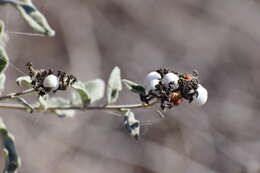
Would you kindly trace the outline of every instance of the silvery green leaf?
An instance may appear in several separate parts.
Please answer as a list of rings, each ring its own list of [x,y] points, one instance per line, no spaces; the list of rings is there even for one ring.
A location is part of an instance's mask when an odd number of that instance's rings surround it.
[[[120,112],[124,115],[130,113],[128,112],[132,110],[128,109],[120,109],[119,112]]]
[[[26,110],[31,113],[32,113],[34,109],[24,98],[18,97],[14,97],[16,101],[26,107]]]
[[[32,6],[26,5],[22,6],[17,6],[17,8],[22,16],[32,29],[33,29],[37,32],[44,34],[51,37],[55,36],[55,32],[49,25],[47,21],[47,20],[43,14]],[[26,10],[30,9],[29,10],[29,11]]]
[[[32,83],[31,85],[32,80],[30,76],[20,76],[22,77],[18,77],[16,80],[16,83],[20,86],[25,86],[29,88],[32,88]]]
[[[5,31],[4,23],[1,19],[0,21],[0,41],[3,39]]]
[[[39,96],[38,100],[39,106],[38,104],[39,111],[45,112],[47,110],[48,106],[47,99],[48,101],[48,96],[46,95],[44,96]]]
[[[48,102],[48,107],[62,107],[71,106],[70,101],[60,97],[51,97],[53,98],[49,98],[47,102]],[[53,113],[57,115],[62,118],[65,117],[73,117],[75,113],[75,111],[73,110],[57,110],[59,109],[51,111]]]
[[[140,121],[135,119],[134,113],[129,109],[121,109],[120,111],[123,113],[124,117],[124,126],[130,134],[132,136],[137,140],[139,139],[140,133]]]
[[[81,98],[81,102],[84,106],[88,106],[91,103],[93,103],[99,100],[104,96],[105,84],[103,80],[101,79],[97,79],[89,81],[88,81],[84,83],[80,81],[76,82],[72,87],[76,89]],[[76,101],[77,103],[78,96],[75,94],[73,94],[74,99],[73,103],[74,105]]]
[[[81,98],[78,92],[72,92],[72,96],[71,103],[73,106],[82,106],[82,103]]]
[[[145,93],[145,88],[141,85],[126,79],[123,79],[122,81],[129,90],[135,93],[140,94]]]
[[[0,76],[0,96],[4,88],[6,78],[4,73],[1,73]]]
[[[0,20],[0,47],[4,47],[3,48],[5,47],[5,43],[8,38],[8,36],[5,31],[5,29],[4,22]]]
[[[7,68],[8,62],[8,57],[3,47],[0,46],[0,73],[1,73]]]
[[[93,103],[103,98],[105,90],[105,82],[101,79],[94,79],[96,80],[92,80],[85,83],[85,87],[87,92],[89,95],[91,99],[91,103]]]
[[[116,102],[117,98],[118,100],[119,94],[119,93],[122,89],[121,77],[121,73],[119,67],[114,67],[114,69],[112,71],[108,80],[107,93],[107,103],[110,104]]]
[[[1,146],[0,150],[4,151],[5,163],[5,167],[3,172],[6,173],[15,173],[17,172],[17,168],[20,166],[20,159],[17,153],[14,142],[14,138],[8,131],[5,125],[2,120],[2,118],[0,118],[0,130]]]
[[[0,134],[4,136],[6,136],[8,132],[4,123],[1,117],[0,118]],[[1,146],[1,145],[0,144],[0,146]]]
[[[82,107],[86,107],[90,104],[91,100],[91,99],[85,87],[85,84],[83,82],[79,81],[75,82],[77,83],[74,83],[72,87],[77,90],[77,91],[80,96],[82,105],[84,106]]]
[[[51,37],[55,35],[55,32],[49,25],[46,18],[45,17],[34,5],[31,0],[1,0],[2,2],[9,3],[17,8],[20,14],[28,24],[31,28],[37,32],[44,34]]]
[[[7,152],[6,153],[6,159],[5,172],[8,173],[16,173],[18,168],[20,165],[20,158],[18,157],[14,142],[14,138],[10,133],[5,139],[4,145]]]
[[[19,2],[16,0],[0,0],[0,5],[10,4],[14,4]]]

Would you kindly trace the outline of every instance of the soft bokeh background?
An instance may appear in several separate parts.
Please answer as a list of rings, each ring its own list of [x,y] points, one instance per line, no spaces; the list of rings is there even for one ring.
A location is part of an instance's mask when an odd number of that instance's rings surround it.
[[[29,114],[18,111],[0,110],[1,115],[16,138],[18,150],[22,158],[22,166],[19,172],[34,173],[54,173],[58,172],[67,173],[81,173],[85,172],[100,173],[106,172],[117,173],[217,173],[260,173],[260,117],[259,113],[260,85],[259,75],[260,71],[260,0],[152,0],[148,1],[132,0],[72,0],[38,1],[34,0],[37,6],[47,17],[51,26],[56,30],[57,34],[54,38],[33,37],[10,34],[7,49],[12,63],[26,73],[25,62],[32,61],[36,67],[60,69],[76,75],[81,80],[88,80],[100,77],[106,79],[112,68],[116,65],[122,68],[122,77],[141,82],[147,72],[163,67],[166,67],[180,71],[187,72],[197,69],[200,73],[200,79],[209,92],[209,101],[204,107],[194,107],[190,105],[183,105],[166,113],[166,120],[161,120],[154,109],[135,111],[136,115],[146,125],[142,139],[137,142],[130,137],[122,127],[122,119],[104,112],[78,112],[74,119],[60,119],[52,115],[42,114]],[[0,6],[0,17],[6,21],[8,31],[32,32],[30,28],[23,22],[15,9],[9,6]],[[6,73],[8,78],[6,92],[22,89],[16,86],[15,79],[23,74],[10,65]],[[119,103],[135,103],[139,101],[137,97],[126,91],[121,96]]]

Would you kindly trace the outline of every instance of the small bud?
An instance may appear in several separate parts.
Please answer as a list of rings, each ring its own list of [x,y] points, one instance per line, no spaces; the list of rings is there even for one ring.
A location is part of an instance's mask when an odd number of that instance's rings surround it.
[[[162,83],[167,85],[172,82],[175,88],[178,88],[178,82],[179,78],[176,74],[172,73],[168,73],[163,77],[162,82]]]
[[[56,90],[59,86],[59,78],[58,80],[57,76],[50,74],[52,75],[49,75],[44,79],[43,86],[47,88],[51,88],[52,90]]]
[[[207,90],[201,85],[199,83],[197,90],[198,94],[197,98],[195,95],[194,97],[194,101],[193,99],[192,103],[198,106],[202,106],[203,105],[207,102],[208,94]]]
[[[158,83],[159,85],[160,80],[156,79],[149,81],[148,83],[148,80],[145,84],[145,88],[148,93],[150,90],[154,90],[157,88],[155,87]]]

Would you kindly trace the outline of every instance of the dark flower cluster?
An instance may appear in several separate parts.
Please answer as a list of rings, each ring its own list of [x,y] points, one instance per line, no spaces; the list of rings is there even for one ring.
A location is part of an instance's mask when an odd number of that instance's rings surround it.
[[[73,75],[69,75],[66,73],[62,71],[59,71],[55,72],[54,70],[50,69],[49,70],[43,69],[37,69],[33,67],[32,63],[27,63],[27,67],[29,72],[29,76],[31,77],[32,81],[31,83],[33,87],[36,91],[39,91],[39,95],[44,95],[50,92],[56,93],[58,90],[65,90],[75,83],[78,80]],[[51,86],[54,85],[53,87]]]

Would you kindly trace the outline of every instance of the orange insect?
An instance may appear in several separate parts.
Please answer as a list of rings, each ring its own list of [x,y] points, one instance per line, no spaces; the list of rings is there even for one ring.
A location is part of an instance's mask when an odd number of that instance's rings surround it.
[[[183,73],[183,78],[187,80],[189,80],[193,79],[193,75],[186,73],[184,75]]]
[[[181,92],[173,92],[170,96],[170,102],[174,105],[176,105],[174,106],[178,105],[182,103],[182,97],[180,93]]]

